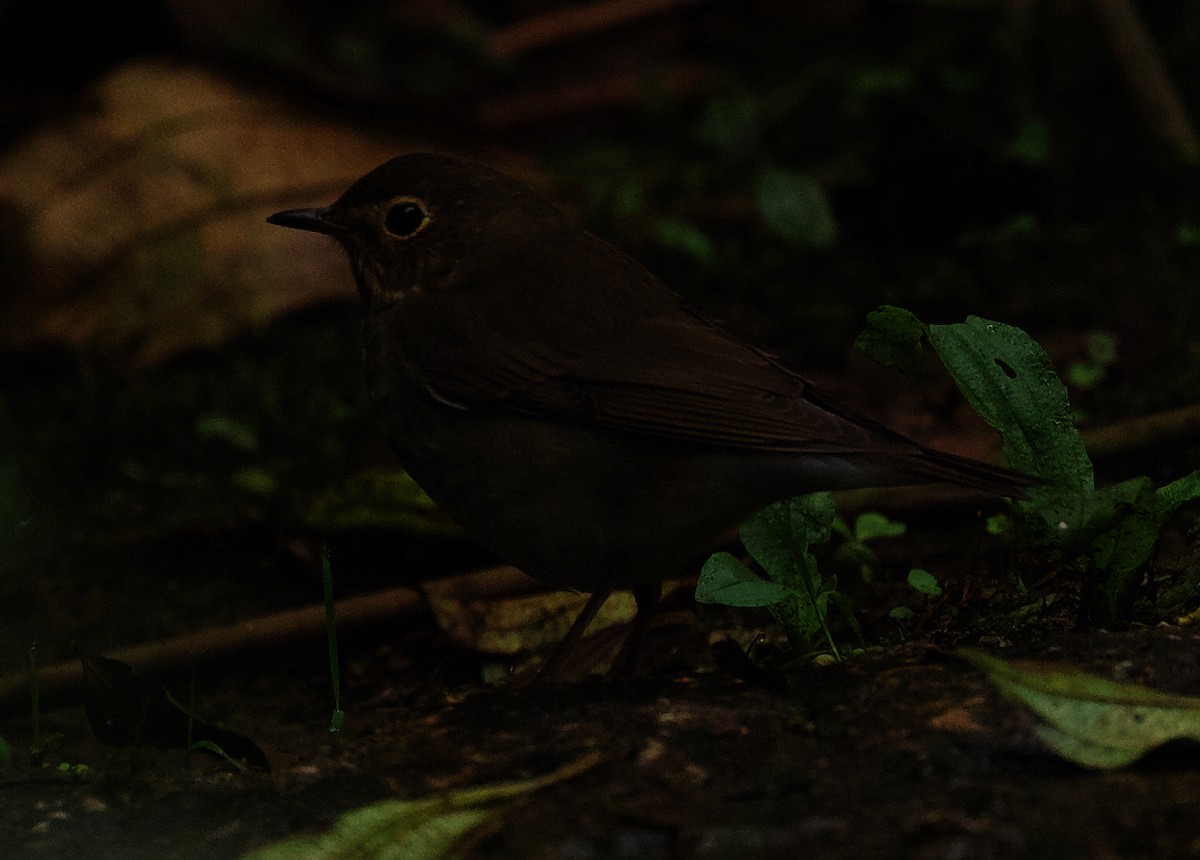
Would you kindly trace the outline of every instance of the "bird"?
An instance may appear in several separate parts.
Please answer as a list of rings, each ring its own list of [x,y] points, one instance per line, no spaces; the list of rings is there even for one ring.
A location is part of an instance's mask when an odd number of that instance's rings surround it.
[[[945,482],[997,495],[1019,496],[1031,480],[1018,472],[929,448],[837,404],[786,363],[707,317],[630,255],[579,226],[543,195],[488,165],[445,153],[415,152],[394,157],[357,180],[330,206],[279,211],[267,219],[271,224],[328,235],[343,246],[360,296],[365,383],[385,437],[407,472],[438,506],[495,555],[547,584],[592,595],[541,673],[553,678],[605,599],[614,590],[632,590],[638,608],[625,652],[631,665],[666,579],[684,575],[722,543],[745,518],[769,504],[813,491]]]

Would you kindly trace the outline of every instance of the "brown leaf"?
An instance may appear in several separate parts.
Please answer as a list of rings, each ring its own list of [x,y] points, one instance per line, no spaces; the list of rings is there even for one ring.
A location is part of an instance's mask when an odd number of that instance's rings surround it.
[[[308,304],[355,297],[341,254],[330,244],[269,226],[263,219],[278,208],[329,203],[355,178],[401,151],[445,148],[433,140],[391,138],[328,121],[314,114],[245,90],[200,68],[142,61],[119,69],[98,83],[71,117],[34,133],[14,147],[0,165],[0,221],[11,275],[9,295],[1,299],[0,345],[17,349],[51,341],[149,363],[183,350],[220,344],[241,332]]]

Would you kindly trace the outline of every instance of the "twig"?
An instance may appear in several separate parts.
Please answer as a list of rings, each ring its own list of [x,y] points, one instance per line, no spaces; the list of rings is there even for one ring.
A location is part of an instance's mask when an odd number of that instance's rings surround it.
[[[1200,156],[1200,143],[1190,122],[1186,108],[1173,85],[1152,37],[1130,0],[1094,0],[1099,19],[1107,31],[1116,58],[1122,67],[1138,104],[1155,134],[1171,146],[1183,161],[1194,164]]]
[[[696,0],[602,0],[591,4],[560,10],[531,18],[497,32],[488,39],[487,45],[490,53],[499,58],[509,58],[568,40],[610,29],[645,18],[662,14],[691,4]]]
[[[1123,420],[1116,423],[1082,432],[1086,450],[1093,461],[1108,460],[1130,455],[1149,449],[1200,443],[1200,403],[1172,410]]]
[[[109,652],[105,656],[131,665],[141,674],[158,677],[206,663],[309,641],[322,641],[325,636],[325,604],[314,605],[250,619],[156,642],[146,643]],[[336,604],[339,633],[360,630],[382,622],[426,612],[426,603],[422,594],[414,588],[401,587],[345,599]],[[83,685],[83,672],[78,660],[40,667],[37,674],[42,707],[53,706],[78,697]],[[462,580],[454,586],[480,597],[526,591],[536,586],[534,581],[509,566],[487,569],[451,579]],[[0,678],[0,713],[9,713],[28,707],[31,676],[27,672]]]

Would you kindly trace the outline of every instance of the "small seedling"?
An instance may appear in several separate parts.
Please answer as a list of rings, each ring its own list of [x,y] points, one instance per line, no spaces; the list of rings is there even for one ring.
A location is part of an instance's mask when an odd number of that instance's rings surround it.
[[[86,779],[91,775],[90,766],[81,763],[72,765],[68,762],[61,762],[56,768],[57,772],[65,776],[72,776],[78,779]]]
[[[759,512],[742,526],[740,533],[744,546],[766,574],[766,578],[757,574],[729,553],[717,553],[708,560],[701,572],[696,593],[697,601],[745,607],[766,607],[781,624],[794,651],[801,652],[813,637],[820,634],[835,659],[842,659],[828,625],[828,612],[831,604],[841,610],[851,628],[861,636],[861,631],[848,601],[837,589],[836,577],[821,570],[811,548],[828,542],[834,518],[832,496],[828,493],[816,493],[773,505]]]
[[[834,554],[834,563],[853,569],[868,584],[873,580],[878,561],[876,554],[868,542],[883,538],[902,536],[908,530],[904,523],[890,520],[881,513],[869,511],[856,516],[852,527],[839,517],[834,518],[831,529],[844,538],[844,542],[837,549]]]
[[[859,338],[862,344],[886,343],[890,330],[911,347],[913,327],[919,326],[970,404],[1003,438],[1005,456],[1011,466],[1046,481],[1013,504],[1009,514],[1014,540],[1029,551],[1051,549],[1081,576],[1087,590],[1086,612],[1091,623],[1108,624],[1129,616],[1146,565],[1165,519],[1184,502],[1200,497],[1200,470],[1156,490],[1144,475],[1106,488],[1095,487],[1093,467],[1074,424],[1065,389],[1043,349],[1019,328],[972,317],[962,324],[925,326],[913,314],[898,308],[886,307],[872,313],[868,320],[869,337]],[[990,521],[988,530],[997,531],[1008,526],[1001,520]],[[882,360],[892,357],[884,350]]]
[[[1108,623],[1129,615],[1145,567],[1166,517],[1183,503],[1200,497],[1200,470],[1156,490],[1145,476],[1102,489],[1095,486],[1092,466],[1074,424],[1065,389],[1043,349],[1018,328],[973,317],[957,325],[926,325],[908,311],[888,306],[872,313],[856,345],[884,363],[904,371],[920,372],[922,343],[929,342],[973,408],[1001,434],[1009,465],[1043,481],[1010,506],[1010,511],[987,520],[989,534],[1009,534],[1026,550],[1051,549],[1081,574],[1089,593],[1086,611],[1093,623]],[[865,541],[904,533],[904,526],[877,515],[862,515],[851,527],[834,517],[830,494],[810,495],[768,507],[741,527],[742,543],[766,574],[761,577],[727,552],[712,556],[701,571],[696,600],[745,607],[766,606],[781,623],[795,649],[820,632],[835,657],[839,655],[826,621],[830,604],[840,607],[854,631],[860,632],[846,598],[836,588],[836,578],[819,569],[811,547],[826,543],[833,529],[847,539],[839,553],[856,561],[856,568],[869,580],[875,557]],[[941,587],[928,571],[913,569],[907,579],[913,588],[932,597],[941,593]],[[1111,343],[1096,340],[1093,357],[1098,361],[1112,359]],[[911,611],[899,606],[889,614],[899,622],[912,617]]]
[[[909,573],[907,579],[908,585],[916,591],[928,597],[936,597],[941,595],[943,591],[936,578],[927,570],[920,568],[912,568]],[[889,611],[889,618],[899,622],[906,622],[915,617],[915,612],[907,606],[896,606]]]
[[[1111,332],[1101,331],[1092,331],[1087,338],[1087,356],[1085,360],[1073,362],[1068,368],[1067,379],[1070,384],[1078,388],[1091,389],[1099,385],[1107,375],[1108,369],[1116,360],[1117,348],[1117,338]]]
[[[915,590],[927,596],[934,597],[940,596],[943,592],[942,588],[932,573],[927,570],[919,568],[913,568],[909,573],[907,579],[908,584]]]

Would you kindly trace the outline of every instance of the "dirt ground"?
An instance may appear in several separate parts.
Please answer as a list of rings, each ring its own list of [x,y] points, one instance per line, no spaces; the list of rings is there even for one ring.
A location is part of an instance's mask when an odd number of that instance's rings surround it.
[[[342,644],[347,676],[344,731],[329,734],[330,693],[319,655],[321,645],[241,660],[201,672],[196,706],[202,717],[249,736],[266,753],[271,772],[238,771],[202,752],[102,746],[94,740],[78,703],[43,713],[48,765],[88,763],[86,774],[27,766],[28,717],[11,717],[2,730],[17,755],[2,784],[0,842],[7,858],[130,857],[229,858],[296,833],[325,831],[345,812],[382,799],[437,796],[454,789],[535,777],[593,755],[583,773],[499,805],[496,819],[464,842],[464,857],[628,858],[827,857],[1187,857],[1200,852],[1200,827],[1193,809],[1200,783],[1196,749],[1174,744],[1128,770],[1096,773],[1064,763],[1036,741],[1032,718],[997,693],[978,670],[922,639],[871,650],[834,665],[805,664],[780,673],[757,673],[715,657],[707,644],[716,615],[676,610],[654,631],[641,677],[629,680],[591,679],[578,684],[484,685],[468,679],[478,669],[472,656],[448,646],[430,625],[349,638]],[[1197,634],[1166,626],[1122,632],[1050,635],[1034,646],[1004,649],[1005,655],[1038,655],[1173,691],[1194,691],[1200,680]]]

